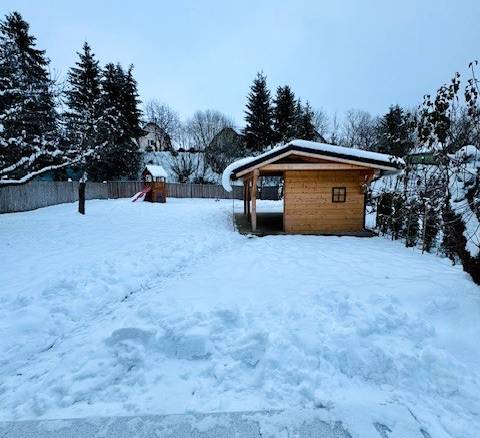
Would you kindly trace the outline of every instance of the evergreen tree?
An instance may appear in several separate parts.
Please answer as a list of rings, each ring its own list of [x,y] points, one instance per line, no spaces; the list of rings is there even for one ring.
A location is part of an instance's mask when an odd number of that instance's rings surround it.
[[[274,140],[272,126],[273,121],[270,94],[266,82],[266,76],[259,72],[251,87],[246,107],[246,122],[245,135],[247,148],[253,151],[261,151],[266,147],[272,144]]]
[[[397,105],[390,107],[389,112],[384,115],[380,120],[378,127],[378,140],[377,150],[383,153],[387,153],[398,156],[404,156],[413,148],[413,124],[410,115]]]
[[[406,247],[414,247],[417,243],[419,237],[420,229],[420,223],[419,219],[420,213],[420,206],[418,200],[414,197],[410,197],[412,198],[406,200],[404,208],[406,216],[404,226],[405,243]]]
[[[301,133],[301,129],[303,113],[303,106],[300,98],[299,97],[295,103],[294,117],[295,121],[295,136],[296,138],[300,138]]]
[[[440,205],[431,205],[427,202],[424,202],[424,207],[423,212],[426,217],[423,224],[426,230],[423,230],[424,234],[423,249],[428,252],[431,252],[438,234],[439,234],[441,224],[440,221]]]
[[[298,122],[296,136],[297,138],[305,140],[315,140],[316,134],[314,123],[314,117],[315,115],[308,101],[305,106],[301,106],[300,100],[297,105],[297,118]]]
[[[54,166],[65,165],[60,162],[62,152],[59,148],[58,116],[55,106],[55,96],[53,90],[53,82],[49,76],[48,68],[49,62],[44,51],[36,48],[35,39],[29,32],[29,26],[18,12],[13,12],[5,17],[4,21],[0,22],[0,180],[26,181],[37,174]]]
[[[123,112],[125,116],[127,126],[126,128],[129,134],[133,139],[137,139],[144,134],[140,126],[142,114],[140,107],[141,101],[140,103],[137,87],[137,83],[133,76],[133,65],[130,66],[124,78],[124,83],[123,98],[124,102],[123,107]],[[122,69],[119,65],[118,68]]]
[[[287,84],[286,86],[277,88],[276,96],[274,101],[273,122],[275,137],[275,141],[286,143],[295,137],[296,127],[296,106],[295,97],[293,92]]]
[[[68,74],[68,87],[66,93],[66,102],[68,109],[64,115],[66,127],[66,137],[68,142],[76,149],[77,155],[81,157],[81,168],[85,165],[85,158],[89,155],[93,154],[97,145],[97,136],[98,122],[100,114],[99,110],[100,84],[100,71],[97,60],[91,50],[90,46],[85,42],[83,46],[83,51],[78,53],[79,59],[76,63],[76,66],[71,68]]]
[[[136,85],[130,70],[126,75],[121,66],[109,63],[105,66],[102,76],[99,109],[100,107],[100,116],[98,122],[98,139],[99,149],[89,162],[88,171],[92,179],[99,181],[117,179],[123,177],[136,178],[140,161],[140,156],[137,139],[141,132],[138,122],[139,112],[136,106],[138,103]]]

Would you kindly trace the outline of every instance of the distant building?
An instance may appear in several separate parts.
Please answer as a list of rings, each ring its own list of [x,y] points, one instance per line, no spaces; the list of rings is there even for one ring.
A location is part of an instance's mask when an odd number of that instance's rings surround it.
[[[169,134],[163,129],[153,122],[148,122],[143,128],[145,135],[139,138],[139,142],[140,150],[143,152],[172,151],[172,142]]]
[[[410,153],[403,158],[407,164],[418,165],[416,164],[429,165],[438,165],[439,161],[434,152],[430,151],[423,151]]]
[[[244,133],[243,135],[242,129],[234,127],[225,127],[219,131],[214,137],[209,145],[219,144],[223,145],[224,144],[232,144],[239,145],[244,144],[245,138]]]
[[[315,130],[315,135],[312,141],[320,143],[328,143],[325,138],[324,138],[322,134]]]
[[[245,136],[242,128],[232,127],[225,127],[220,131],[216,134],[212,141],[212,142],[225,143],[225,142],[237,144],[244,144],[245,140]],[[323,143],[328,143],[324,137],[320,133],[315,130],[315,135],[312,141]]]

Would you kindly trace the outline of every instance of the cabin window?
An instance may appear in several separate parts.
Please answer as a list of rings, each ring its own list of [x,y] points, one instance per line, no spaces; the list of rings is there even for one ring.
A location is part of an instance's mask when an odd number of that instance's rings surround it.
[[[145,176],[145,181],[148,182],[152,182],[152,176],[148,174]]]
[[[345,202],[346,200],[346,187],[333,187],[332,190],[332,202],[336,203],[339,202]]]

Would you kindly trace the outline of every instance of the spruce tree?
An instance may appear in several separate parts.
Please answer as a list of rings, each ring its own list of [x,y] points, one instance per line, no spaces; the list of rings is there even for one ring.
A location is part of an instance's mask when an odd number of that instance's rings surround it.
[[[133,76],[133,65],[130,66],[124,78],[124,82],[125,84],[123,92],[123,98],[124,102],[123,107],[123,112],[125,116],[129,134],[133,139],[137,139],[144,134],[140,126],[142,114],[140,108],[140,103],[137,87],[137,83]]]
[[[297,117],[298,123],[296,136],[300,139],[307,140],[315,140],[316,134],[314,123],[314,113],[310,105],[307,100],[306,106],[302,106],[300,102],[298,103],[299,109],[297,109]],[[300,112],[298,115],[298,110]]]
[[[413,124],[410,115],[397,105],[390,107],[389,112],[384,115],[380,120],[378,128],[378,144],[376,149],[380,152],[387,153],[398,156],[404,156],[410,151],[413,146]]]
[[[98,141],[100,148],[88,165],[90,178],[98,181],[118,179],[124,177],[133,178],[137,177],[140,155],[136,137],[140,132],[137,116],[139,116],[138,109],[133,107],[138,103],[135,81],[130,73],[125,74],[121,66],[110,63],[105,66],[102,74],[100,98],[100,116],[98,122]]]
[[[141,154],[139,148],[139,139],[144,133],[141,127],[141,121],[142,113],[140,109],[141,102],[139,98],[137,83],[133,75],[133,65],[130,65],[124,77],[124,84],[122,96],[123,104],[122,108],[126,124],[125,130],[128,137],[126,140],[125,152],[128,156],[128,167],[126,167],[127,175],[132,179],[136,179],[138,173],[141,160]]]
[[[5,17],[4,21],[0,22],[0,179],[4,181],[10,180],[25,181],[54,165],[59,166],[62,158],[59,143],[58,116],[55,106],[54,84],[49,75],[48,68],[49,62],[44,51],[36,48],[35,39],[29,32],[29,26],[18,12],[13,12]]]
[[[266,147],[272,144],[274,140],[273,135],[272,124],[273,120],[270,93],[267,86],[266,80],[266,76],[259,72],[251,87],[246,107],[245,115],[246,124],[245,133],[245,137],[247,148],[252,151],[261,151]]]
[[[66,103],[68,110],[64,113],[64,118],[66,126],[66,137],[68,142],[76,149],[77,153],[81,158],[80,166],[83,168],[85,164],[85,158],[93,154],[97,146],[97,136],[98,122],[100,114],[100,71],[98,63],[87,42],[85,42],[83,46],[82,52],[78,53],[79,59],[76,63],[75,67],[71,68],[68,74],[68,82],[66,94]]]
[[[273,121],[275,141],[286,143],[295,137],[296,127],[296,106],[295,97],[293,92],[287,84],[283,87],[278,87],[274,101]]]
[[[301,130],[302,132],[301,124],[302,126],[303,108],[302,103],[300,98],[299,97],[295,103],[295,110],[294,114],[295,124],[295,138],[301,138],[302,133]]]

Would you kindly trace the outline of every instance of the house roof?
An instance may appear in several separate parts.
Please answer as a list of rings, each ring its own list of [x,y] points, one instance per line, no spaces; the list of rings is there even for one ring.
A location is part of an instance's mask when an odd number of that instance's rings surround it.
[[[167,173],[163,167],[159,165],[154,165],[148,164],[150,165],[146,165],[146,170],[154,177],[163,177],[167,178]]]
[[[313,154],[317,155],[321,158],[351,162],[366,166],[380,169],[382,174],[393,174],[401,172],[401,169],[405,166],[405,162],[400,158],[390,155],[367,151],[359,149],[332,145],[303,140],[294,140],[284,145],[276,147],[255,157],[249,157],[238,160],[228,166],[224,171],[222,179],[222,184],[227,191],[231,191],[230,180],[233,176],[234,180],[240,172],[259,167],[266,161],[272,162],[277,156],[280,160],[285,154],[297,152]]]
[[[244,128],[243,128],[236,126],[232,126],[231,128],[234,132],[240,136],[244,136]]]
[[[224,126],[215,136],[223,135],[226,131],[232,131],[237,135],[243,137],[244,135],[243,130],[244,129],[239,127],[233,126]]]
[[[157,129],[162,129],[154,122],[148,122],[144,124],[143,129],[147,128],[148,127],[156,128]]]

